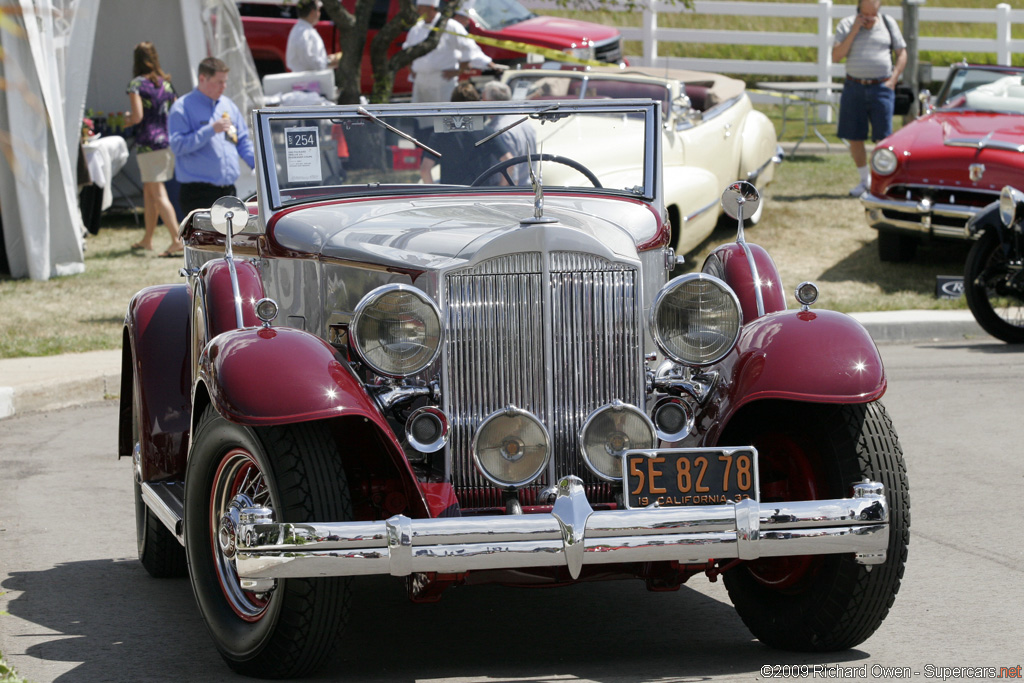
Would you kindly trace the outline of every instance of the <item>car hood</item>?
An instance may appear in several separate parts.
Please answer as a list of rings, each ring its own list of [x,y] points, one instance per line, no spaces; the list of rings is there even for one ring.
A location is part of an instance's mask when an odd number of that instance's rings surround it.
[[[413,270],[440,270],[463,265],[492,242],[518,230],[530,230],[531,226],[520,221],[533,216],[533,195],[495,197],[491,196],[409,198],[405,200],[352,201],[312,206],[284,213],[273,225],[272,238],[284,248],[296,252],[314,252],[328,258]],[[622,257],[637,258],[636,245],[653,238],[658,230],[654,214],[642,203],[587,197],[549,197],[545,197],[544,216],[557,219],[557,224],[577,232],[584,241],[588,236]]]
[[[880,143],[880,147],[891,147],[900,161],[900,168],[891,180],[925,182],[954,177],[966,181],[967,164],[979,163],[987,166],[983,185],[997,184],[995,176],[1011,173],[1019,178],[1020,170],[1024,163],[1024,152],[1016,150],[1024,141],[1024,118],[1017,114],[1004,114],[981,112],[943,112],[939,111],[913,122]]]
[[[522,42],[560,49],[565,49],[582,44],[585,40],[600,43],[617,37],[619,33],[617,29],[593,23],[551,16],[537,16],[530,19],[503,27],[499,32],[480,31],[481,34],[496,37],[501,39]]]

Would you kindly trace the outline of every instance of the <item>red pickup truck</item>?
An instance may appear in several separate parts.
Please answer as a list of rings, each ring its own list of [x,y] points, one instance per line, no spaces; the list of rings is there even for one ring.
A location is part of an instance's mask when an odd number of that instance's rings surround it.
[[[576,20],[536,15],[514,0],[476,0],[470,11],[470,33],[490,38],[517,42],[563,51],[578,57],[616,63],[622,60],[621,34],[616,28]],[[276,2],[238,2],[245,36],[260,75],[284,72],[287,37],[296,19],[294,6],[284,6]],[[361,88],[365,94],[372,90],[372,78],[368,53],[370,42],[378,29],[398,11],[398,0],[376,0],[362,66]],[[482,49],[497,63],[513,64],[526,60],[523,52],[482,45]],[[339,51],[338,33],[332,22],[323,19],[317,26],[329,53]],[[396,76],[394,94],[406,94],[412,91],[407,68]],[[391,54],[398,51],[404,38],[404,33],[391,47]],[[342,0],[346,10],[354,11],[355,0]]]

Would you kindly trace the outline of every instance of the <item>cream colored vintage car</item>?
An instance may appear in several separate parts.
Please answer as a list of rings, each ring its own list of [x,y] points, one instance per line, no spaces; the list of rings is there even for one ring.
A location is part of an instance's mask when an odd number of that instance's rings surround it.
[[[650,99],[661,102],[663,117],[662,137],[665,204],[672,229],[671,244],[681,256],[691,251],[710,235],[721,215],[720,190],[732,181],[745,180],[762,190],[772,181],[776,165],[783,158],[773,125],[763,113],[754,110],[742,81],[713,73],[683,70],[581,68],[561,65],[554,69],[543,68],[512,70],[502,75],[512,92],[513,99],[540,100],[591,99]],[[570,139],[563,135],[538,140],[544,151],[577,159],[593,170],[601,180],[614,175],[615,169],[632,155],[621,153],[619,140],[596,131]],[[762,216],[760,211],[749,220],[755,224]]]

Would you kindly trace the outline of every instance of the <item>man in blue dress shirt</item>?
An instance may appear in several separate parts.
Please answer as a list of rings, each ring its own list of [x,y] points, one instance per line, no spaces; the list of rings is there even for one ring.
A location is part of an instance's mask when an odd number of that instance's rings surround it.
[[[168,118],[168,130],[170,146],[175,155],[175,176],[180,184],[179,202],[183,211],[188,213],[197,208],[209,208],[219,197],[236,194],[234,184],[239,176],[239,156],[254,169],[254,151],[245,118],[235,104],[224,95],[229,67],[221,60],[210,57],[201,61],[198,68],[198,87],[173,103]]]

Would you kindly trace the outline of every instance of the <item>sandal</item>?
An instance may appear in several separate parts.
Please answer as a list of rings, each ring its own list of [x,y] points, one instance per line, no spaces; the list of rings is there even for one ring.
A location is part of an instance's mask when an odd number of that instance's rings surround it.
[[[135,244],[131,245],[130,249],[134,251],[135,250],[152,251],[153,247],[147,247],[140,242]]]
[[[159,254],[158,258],[176,258],[184,256],[184,248],[179,250],[167,250]]]

